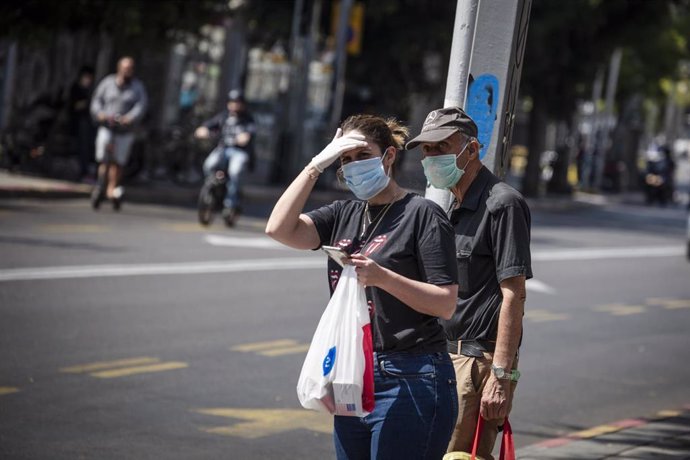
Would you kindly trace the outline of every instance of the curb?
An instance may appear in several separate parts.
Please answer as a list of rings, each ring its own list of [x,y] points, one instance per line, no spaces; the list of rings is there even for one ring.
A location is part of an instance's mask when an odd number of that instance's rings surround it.
[[[635,428],[643,428],[653,424],[670,420],[676,418],[690,418],[690,404],[686,404],[675,410],[662,410],[651,416],[638,418],[625,419],[600,425],[536,443],[521,448],[516,451],[520,459],[543,458],[562,458],[570,452],[574,455],[582,450],[582,442],[605,442],[605,436],[623,432]],[[653,446],[654,442],[646,442],[642,439],[637,447],[647,444]],[[660,434],[655,441],[659,441],[668,438],[668,433],[665,437]],[[615,458],[615,454],[606,456],[606,458]],[[581,457],[576,458],[603,458],[601,457]]]

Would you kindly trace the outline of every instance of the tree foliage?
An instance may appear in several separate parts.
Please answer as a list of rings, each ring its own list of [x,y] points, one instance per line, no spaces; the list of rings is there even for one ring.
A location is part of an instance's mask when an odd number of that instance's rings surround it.
[[[550,117],[563,120],[571,116],[578,99],[590,99],[592,85],[598,70],[607,66],[611,53],[620,46],[624,51],[617,97],[622,100],[635,93],[656,97],[660,96],[659,79],[676,73],[678,60],[689,57],[687,38],[690,33],[690,3],[686,0],[571,0],[565,1],[533,0],[520,95],[543,101]]]
[[[5,37],[17,38],[26,43],[43,44],[52,40],[57,32],[65,30],[86,30],[95,32],[106,31],[117,40],[135,41],[152,47],[166,42],[172,38],[176,32],[187,31],[197,31],[202,24],[217,22],[230,13],[227,0],[116,0],[5,0],[0,5],[0,29]]]

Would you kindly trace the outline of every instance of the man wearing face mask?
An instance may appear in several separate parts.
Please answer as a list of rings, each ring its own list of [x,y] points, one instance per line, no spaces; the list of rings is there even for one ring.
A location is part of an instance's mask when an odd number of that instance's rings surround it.
[[[422,164],[426,178],[436,188],[450,190],[455,199],[447,211],[455,231],[459,289],[456,310],[450,320],[441,320],[448,339],[448,348],[456,371],[459,400],[458,421],[447,452],[471,452],[479,413],[485,420],[477,454],[485,459],[493,459],[492,452],[499,428],[511,410],[514,391],[520,374],[517,369],[518,351],[522,336],[522,320],[526,296],[525,281],[532,277],[530,247],[530,213],[524,198],[514,189],[503,182],[481,163],[476,123],[460,108],[450,107],[432,111],[427,117],[420,134],[405,145],[408,150],[420,145],[423,153]]]

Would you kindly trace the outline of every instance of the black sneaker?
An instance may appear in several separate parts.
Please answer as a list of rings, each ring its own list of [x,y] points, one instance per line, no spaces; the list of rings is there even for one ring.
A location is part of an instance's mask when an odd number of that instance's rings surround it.
[[[90,199],[91,205],[94,210],[98,210],[100,206],[100,204],[103,199],[103,192],[101,188],[97,186],[92,190]]]
[[[124,193],[123,189],[121,186],[117,186],[119,187],[116,187],[113,193],[112,202],[112,206],[114,211],[119,211],[121,207],[123,195]]]
[[[222,212],[222,215],[226,226],[229,227],[233,227],[235,223],[235,221],[237,217],[237,212],[235,208],[224,208]]]

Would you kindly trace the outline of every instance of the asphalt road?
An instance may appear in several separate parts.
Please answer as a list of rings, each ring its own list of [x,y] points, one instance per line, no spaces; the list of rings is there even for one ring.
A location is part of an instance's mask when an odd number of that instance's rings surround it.
[[[324,255],[284,249],[263,237],[261,219],[243,219],[233,231],[218,225],[207,230],[198,227],[192,210],[127,204],[120,215],[106,209],[94,214],[85,200],[50,201],[0,200],[0,459],[149,458],[316,459],[333,458],[329,417],[300,409],[294,390],[308,343],[328,298]],[[690,265],[684,256],[686,214],[681,209],[657,209],[629,204],[534,211],[533,228],[534,281],[530,281],[520,361],[522,375],[511,419],[518,447],[611,421],[641,416],[690,403],[690,368],[686,359],[690,345]]]

